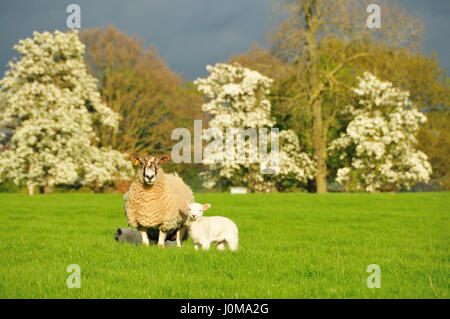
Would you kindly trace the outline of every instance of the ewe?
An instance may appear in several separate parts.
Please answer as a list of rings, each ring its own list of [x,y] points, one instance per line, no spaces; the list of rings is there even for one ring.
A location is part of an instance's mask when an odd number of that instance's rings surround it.
[[[238,229],[235,223],[226,217],[214,216],[207,217],[203,216],[203,211],[208,209],[212,206],[208,204],[203,205],[198,203],[188,204],[189,210],[189,234],[193,241],[195,250],[198,250],[198,245],[201,245],[203,249],[208,250],[211,243],[215,243],[220,251],[225,249],[225,243],[233,251],[238,248]]]
[[[159,158],[151,156],[141,158],[135,157],[135,161],[140,167],[135,180],[131,185],[128,192],[124,197],[126,201],[125,206],[125,212],[129,226],[137,228],[141,235],[143,245],[149,245],[149,239],[146,230],[155,229],[159,231],[158,246],[163,248],[168,233],[176,230],[176,241],[177,247],[181,247],[181,239],[185,230],[184,224],[186,222],[188,211],[186,203],[193,203],[193,194],[191,190],[178,175],[165,174],[160,165],[168,160],[168,157]]]

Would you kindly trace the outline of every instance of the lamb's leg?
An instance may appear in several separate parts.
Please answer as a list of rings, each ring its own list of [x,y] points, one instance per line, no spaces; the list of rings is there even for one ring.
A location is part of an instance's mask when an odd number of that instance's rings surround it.
[[[179,248],[181,248],[181,229],[178,229],[176,233],[176,246]]]
[[[225,243],[224,242],[220,242],[217,246],[217,249],[220,250],[225,250]]]
[[[199,247],[198,243],[196,243],[194,244],[194,248],[197,252],[199,248],[198,245]]]
[[[142,239],[142,244],[146,246],[149,246],[149,240],[146,230],[141,230],[139,231]]]
[[[167,232],[165,232],[161,230],[159,230],[158,247],[164,247],[165,245],[165,241],[167,236]]]

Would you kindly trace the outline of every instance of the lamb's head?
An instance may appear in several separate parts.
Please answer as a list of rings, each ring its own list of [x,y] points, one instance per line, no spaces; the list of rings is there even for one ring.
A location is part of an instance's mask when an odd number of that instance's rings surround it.
[[[199,203],[190,203],[189,205],[188,203],[189,213],[189,219],[194,221],[195,220],[196,220],[203,216],[203,211],[204,211],[210,208],[212,206],[209,204],[205,204],[203,205]]]
[[[122,234],[122,229],[120,228],[118,228],[114,235],[114,239],[117,241],[119,241],[119,239]]]
[[[160,164],[162,164],[170,159],[166,156],[160,157],[160,158],[153,156],[147,156],[142,158],[134,156],[133,160],[135,165],[140,165],[141,168],[138,174],[142,174],[143,183],[149,185],[153,185],[156,181]]]

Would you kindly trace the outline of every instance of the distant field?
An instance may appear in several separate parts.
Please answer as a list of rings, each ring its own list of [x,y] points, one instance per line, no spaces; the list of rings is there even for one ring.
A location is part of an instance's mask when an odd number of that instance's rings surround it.
[[[0,194],[0,298],[449,298],[450,193],[383,194],[258,194],[240,195],[218,194],[198,194],[196,201],[213,204],[207,215],[226,215],[237,223],[240,233],[240,248],[236,253],[213,250],[195,252],[189,239],[181,249],[134,246],[130,244],[117,244],[112,237],[117,227],[126,227],[121,195],[63,194],[30,196],[11,194]],[[81,268],[81,288],[69,289],[66,285],[68,264],[78,264]],[[368,264],[378,264],[381,269],[381,288],[367,289],[366,280],[369,275],[366,271]]]

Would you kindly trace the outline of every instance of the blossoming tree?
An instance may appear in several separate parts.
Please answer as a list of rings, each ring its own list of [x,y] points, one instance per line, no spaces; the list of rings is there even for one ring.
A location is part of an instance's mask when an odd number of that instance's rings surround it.
[[[102,103],[96,87],[96,81],[87,71],[83,58],[84,46],[79,40],[77,31],[63,33],[56,30],[53,34],[48,32],[34,32],[33,37],[22,40],[13,48],[20,53],[20,58],[9,63],[10,68],[0,82],[0,126],[12,133],[6,148],[0,155],[0,178],[11,180],[17,184],[26,184],[31,195],[35,186],[41,186],[46,193],[51,192],[55,184],[92,184],[99,187],[114,179],[120,178],[127,179],[133,172],[130,162],[124,154],[107,147],[98,148],[95,144],[97,138],[93,128],[93,122],[100,123],[113,129],[117,128],[119,115]]]
[[[344,133],[330,144],[329,151],[338,155],[345,166],[338,169],[336,181],[351,190],[364,190],[369,192],[384,191],[394,191],[404,188],[409,189],[415,182],[428,182],[432,169],[425,154],[417,149],[417,136],[420,126],[426,122],[426,116],[413,105],[409,98],[409,92],[393,87],[393,83],[381,81],[366,71],[361,79],[359,77],[359,86],[353,89],[357,99],[356,107],[351,106],[346,110],[352,117]]]
[[[225,181],[234,186],[246,186],[252,191],[267,191],[286,179],[292,179],[303,182],[314,177],[314,163],[306,153],[301,152],[297,135],[292,130],[283,130],[279,132],[278,168],[271,173],[263,173],[265,168],[270,166],[268,158],[260,157],[261,146],[261,129],[269,129],[274,127],[275,122],[271,115],[271,104],[267,97],[272,80],[255,71],[243,67],[236,63],[232,64],[218,63],[214,66],[206,66],[210,74],[207,78],[197,79],[194,83],[198,89],[206,96],[207,100],[201,108],[212,117],[209,123],[209,128],[205,130],[203,135],[205,139],[215,138],[223,133],[232,134],[239,130],[255,129],[255,132],[260,132],[259,151],[254,146],[253,136],[245,137],[243,145],[234,144],[226,149],[225,153],[230,159],[230,150],[232,160],[217,161],[217,153],[211,153],[205,152],[204,163],[208,165],[209,169],[204,176],[205,180],[204,186],[209,188],[213,187],[220,181]],[[272,133],[268,133],[266,137],[268,149],[272,147]],[[246,161],[239,160],[237,154],[242,151]],[[252,158],[257,159],[254,161],[248,160]]]

